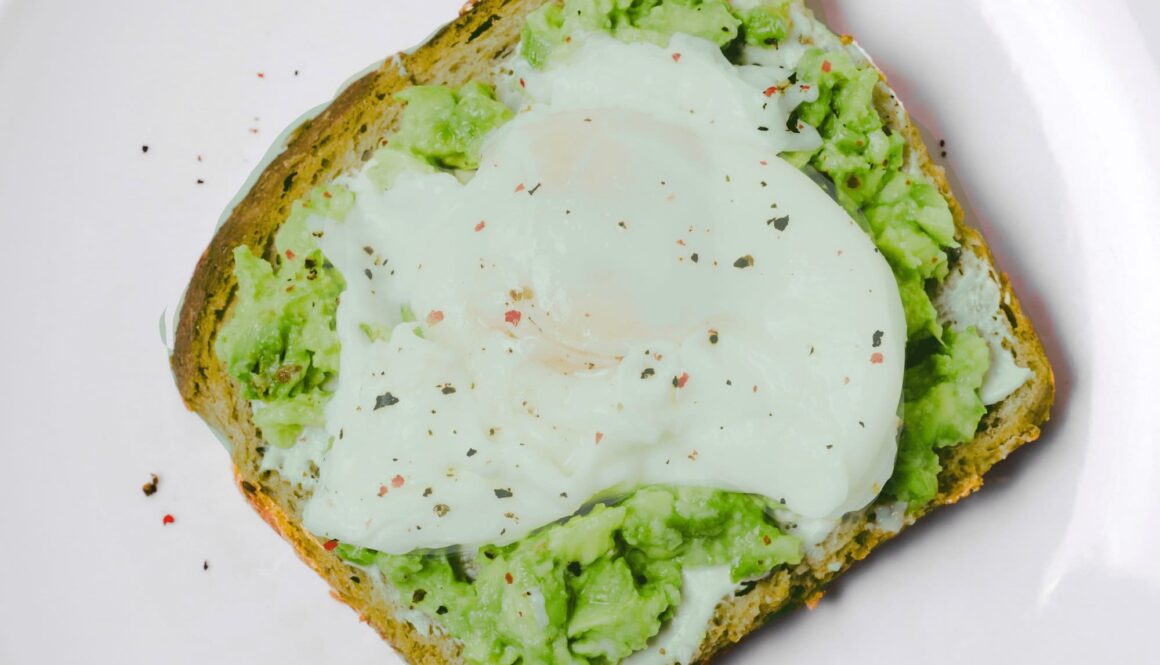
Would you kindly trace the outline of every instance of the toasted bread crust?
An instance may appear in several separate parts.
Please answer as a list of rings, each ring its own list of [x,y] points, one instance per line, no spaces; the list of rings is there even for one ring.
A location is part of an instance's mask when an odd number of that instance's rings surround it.
[[[200,258],[182,304],[171,361],[175,379],[185,403],[230,443],[238,486],[254,508],[336,592],[410,662],[419,664],[462,663],[460,644],[437,631],[422,633],[398,615],[399,607],[384,596],[366,571],[349,566],[301,526],[300,515],[307,493],[273,471],[261,471],[262,441],[250,418],[250,407],[213,351],[216,333],[229,315],[236,288],[231,252],[241,243],[269,254],[275,232],[288,215],[291,203],[317,185],[360,165],[397,120],[401,110],[393,95],[408,85],[434,83],[457,85],[473,78],[488,77],[497,62],[509,56],[517,44],[524,16],[544,0],[483,0],[466,6],[461,16],[412,53],[396,55],[345,88],[323,112],[291,132],[285,150],[270,163],[230,214]],[[1020,446],[1038,438],[1040,425],[1048,419],[1054,393],[1053,375],[1044,350],[1005,275],[1000,274],[1003,306],[1014,340],[1011,349],[1018,362],[1032,370],[1033,378],[987,413],[974,440],[944,451],[936,500],[904,519],[904,527],[937,507],[957,501],[982,487],[983,473]],[[898,532],[875,524],[872,507],[848,516],[828,541],[830,555],[819,561],[808,560],[793,569],[779,569],[743,595],[724,600],[717,609],[697,658],[702,663],[721,653],[782,609],[818,601],[827,584]],[[981,235],[963,223],[963,212],[952,193],[942,168],[932,162],[915,126],[894,108],[896,104],[884,81],[875,100],[893,129],[904,133],[912,156],[949,201],[962,251],[972,251],[994,266],[994,261]],[[853,41],[843,37],[841,44],[855,51]]]

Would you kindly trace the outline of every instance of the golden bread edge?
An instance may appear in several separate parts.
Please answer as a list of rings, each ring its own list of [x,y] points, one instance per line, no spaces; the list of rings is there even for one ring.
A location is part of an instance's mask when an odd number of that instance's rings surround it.
[[[400,106],[392,100],[395,92],[413,84],[436,83],[456,85],[473,78],[489,76],[496,62],[512,54],[525,15],[544,0],[481,0],[411,54],[399,54],[349,85],[321,114],[292,131],[285,150],[273,160],[227,218],[199,260],[181,308],[171,363],[184,402],[230,442],[237,481],[242,493],[264,520],[290,543],[302,559],[330,583],[336,597],[345,602],[413,664],[461,663],[459,643],[440,635],[424,635],[402,619],[361,570],[348,566],[297,521],[307,494],[272,472],[259,471],[261,439],[250,419],[249,405],[212,350],[216,332],[228,316],[236,286],[232,273],[232,249],[244,243],[269,255],[273,237],[294,202],[311,188],[361,164],[399,117]],[[1004,274],[1001,279],[1003,309],[1011,322],[1016,360],[1032,370],[1034,378],[986,414],[975,439],[945,452],[938,497],[917,514],[908,515],[904,526],[938,506],[950,504],[980,488],[984,472],[1019,446],[1039,437],[1039,426],[1047,420],[1054,393],[1053,375],[1039,340]],[[850,515],[828,541],[834,548],[827,559],[777,571],[744,595],[725,600],[718,607],[698,655],[701,663],[721,653],[781,609],[816,602],[827,584],[895,533],[875,526],[870,509]],[[949,201],[963,251],[973,251],[993,266],[994,261],[979,232],[964,226],[962,209],[954,198],[942,168],[933,163],[914,125],[908,120],[891,123],[903,133],[923,169]],[[884,85],[877,101],[885,117],[892,99]]]

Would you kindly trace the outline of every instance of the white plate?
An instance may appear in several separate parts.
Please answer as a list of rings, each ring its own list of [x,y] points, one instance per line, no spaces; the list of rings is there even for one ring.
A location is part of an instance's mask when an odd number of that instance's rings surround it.
[[[418,40],[455,13],[459,0],[229,1],[64,3],[0,0],[0,231],[5,252],[0,314],[0,438],[5,472],[0,495],[0,663],[395,662],[396,658],[246,506],[231,485],[226,454],[199,420],[181,407],[169,373],[158,321],[177,299],[221,212],[281,130],[366,65]],[[857,34],[934,140],[943,139],[964,202],[983,228],[1044,336],[1060,385],[1055,415],[1042,440],[995,470],[982,494],[925,521],[844,579],[814,612],[801,612],[760,633],[722,662],[899,663],[1158,662],[1152,630],[1160,611],[1160,432],[1157,425],[1160,217],[1160,6],[1151,0],[1046,2],[890,0],[825,2],[833,26]],[[139,488],[152,471],[162,475],[160,492],[146,499]]]

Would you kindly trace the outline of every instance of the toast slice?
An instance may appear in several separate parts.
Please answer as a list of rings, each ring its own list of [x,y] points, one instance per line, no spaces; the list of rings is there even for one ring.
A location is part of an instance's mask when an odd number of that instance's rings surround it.
[[[326,109],[291,132],[284,150],[269,164],[225,220],[199,261],[182,305],[171,363],[182,398],[229,444],[237,482],[244,496],[273,528],[292,544],[300,557],[328,581],[338,595],[412,663],[459,663],[461,646],[436,625],[414,619],[383,577],[349,565],[301,526],[301,515],[310,492],[295,480],[261,468],[266,447],[250,416],[250,405],[213,351],[216,333],[230,316],[236,289],[231,251],[241,243],[271,255],[274,234],[290,212],[291,204],[317,185],[361,166],[399,120],[402,106],[393,95],[408,86],[423,84],[460,85],[472,79],[490,80],[498,63],[515,53],[525,16],[545,0],[481,0],[465,7],[460,16],[413,52],[400,53],[347,86]],[[1037,439],[1055,396],[1052,371],[1034,329],[1004,275],[998,271],[980,233],[964,225],[962,209],[955,200],[942,168],[933,163],[915,127],[881,76],[874,102],[889,128],[907,139],[907,159],[925,173],[949,202],[962,248],[950,271],[977,275],[996,284],[1001,297],[991,317],[1009,333],[1009,349],[1019,365],[1028,368],[1033,376],[1009,396],[988,409],[973,440],[940,452],[942,466],[937,497],[921,509],[904,514],[881,502],[846,516],[820,549],[824,554],[807,557],[799,566],[780,568],[751,588],[720,603],[695,659],[702,663],[725,650],[781,610],[817,601],[828,584],[875,548],[936,507],[953,503],[981,488],[986,471],[1023,444]],[[846,49],[857,62],[869,61],[850,37],[831,37],[824,30],[818,46]],[[953,301],[937,298],[943,318],[951,320],[966,313],[953,311]]]

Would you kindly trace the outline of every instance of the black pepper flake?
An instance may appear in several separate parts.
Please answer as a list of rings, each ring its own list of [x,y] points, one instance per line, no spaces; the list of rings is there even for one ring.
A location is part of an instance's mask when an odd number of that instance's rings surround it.
[[[400,400],[389,392],[383,394],[376,397],[374,411],[384,407],[391,406],[398,403]]]
[[[206,561],[203,561],[203,571],[208,571],[209,567],[208,560],[204,560]]]
[[[433,509],[435,513],[438,517],[442,517],[446,515],[450,510],[449,505],[440,503],[435,505]]]
[[[765,132],[769,131],[769,127],[765,126],[758,126],[757,129],[759,131]]]
[[[473,448],[469,448],[466,452],[466,457],[471,457],[477,454],[477,450]]]
[[[737,259],[732,265],[736,268],[743,269],[748,268],[753,266],[755,262],[752,255],[746,255]]]
[[[151,496],[157,492],[159,480],[157,474],[150,474],[150,481],[146,483],[142,486],[142,490],[146,497]]]
[[[860,427],[865,428],[864,422],[862,421],[858,421],[858,423]]]
[[[199,178],[196,180],[196,184],[201,185],[205,183],[204,179]]]
[[[568,498],[568,494],[565,492],[561,492],[560,495],[561,498]]]
[[[426,595],[426,591],[423,589],[416,589],[412,595],[412,603],[420,603],[425,599]]]
[[[873,333],[872,338],[872,345],[875,349],[881,345],[883,335],[883,331],[879,330]]]
[[[368,268],[364,269],[364,273],[367,278],[369,279],[373,279],[373,275],[372,271]]]
[[[673,387],[675,388],[679,387],[679,377],[675,376],[674,375],[671,382]]]
[[[360,577],[356,576],[351,576],[350,579],[353,583],[358,584],[362,583]]]
[[[788,226],[790,219],[788,215],[780,217],[775,217],[767,220],[767,225],[772,225],[777,231],[784,231]]]
[[[362,248],[364,252],[368,255],[373,255],[375,250],[374,249],[374,248],[368,245]]]
[[[532,196],[539,190],[542,185],[542,183],[537,183],[536,185],[529,190],[528,191],[529,196]]]
[[[441,387],[441,393],[444,395],[448,395],[453,394],[457,391],[454,387],[449,384],[447,384]]]
[[[709,342],[712,344],[717,344],[719,340],[718,332],[714,330],[715,331],[710,331],[709,338]]]
[[[641,379],[647,379],[652,377],[656,373],[654,368],[645,368],[642,372],[640,376]]]
[[[699,257],[698,253],[693,253],[690,257],[691,260],[695,263],[699,262]]]
[[[149,150],[149,146],[147,145],[142,145],[141,148],[142,153],[147,153]]]
[[[425,488],[422,495],[423,497],[427,497],[431,496],[433,492],[433,488],[432,487],[428,487],[426,488]]]
[[[513,496],[513,494],[510,488],[497,488],[493,490],[496,498],[500,499],[509,498]]]
[[[582,573],[581,565],[576,561],[571,561],[567,566],[568,572],[574,576],[578,576]]]
[[[439,615],[443,615],[447,613],[449,609],[445,606],[441,605],[436,609],[436,614]]]
[[[946,145],[946,141],[944,140],[940,140],[939,143],[939,147],[945,147]]]

